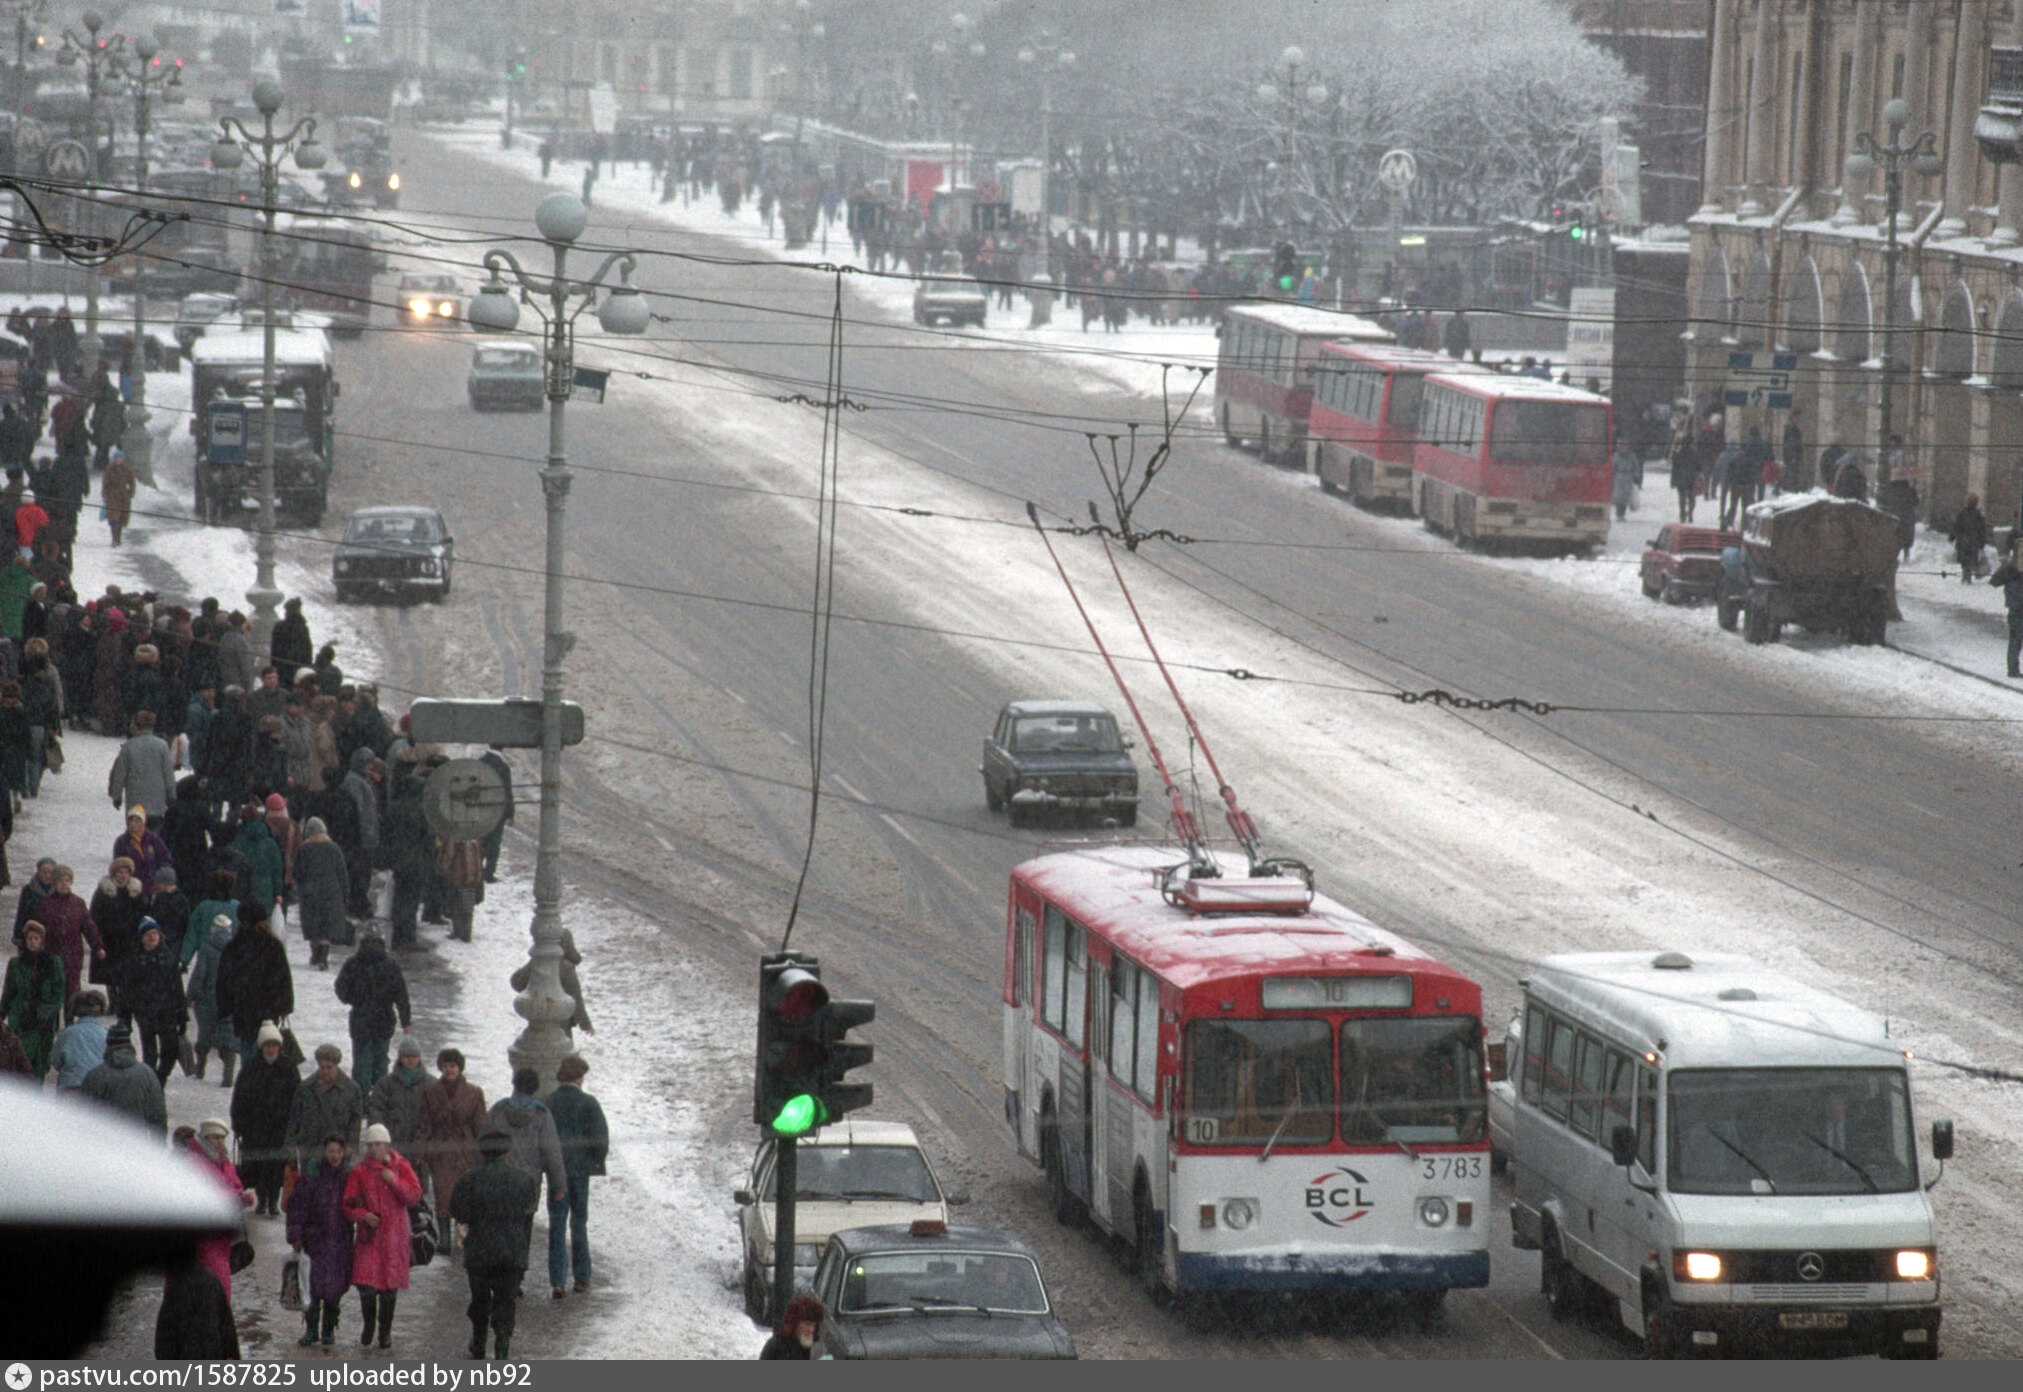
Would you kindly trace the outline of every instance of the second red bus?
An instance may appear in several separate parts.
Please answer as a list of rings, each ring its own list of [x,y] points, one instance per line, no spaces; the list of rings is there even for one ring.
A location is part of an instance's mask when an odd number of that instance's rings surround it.
[[[1429,527],[1465,543],[1493,540],[1544,542],[1582,550],[1607,541],[1612,490],[1610,405],[1605,397],[1545,380],[1488,373],[1481,375],[1440,374],[1425,378],[1414,457],[1415,509]]]

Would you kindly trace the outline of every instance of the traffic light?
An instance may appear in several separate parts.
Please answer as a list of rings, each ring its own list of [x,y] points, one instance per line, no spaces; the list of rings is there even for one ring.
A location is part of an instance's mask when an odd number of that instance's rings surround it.
[[[1299,283],[1296,247],[1290,242],[1281,242],[1274,250],[1273,275],[1279,289],[1284,292],[1290,292],[1296,289]]]
[[[1584,214],[1578,211],[1574,213],[1572,222],[1569,228],[1569,236],[1576,242],[1584,241],[1587,234]]]
[[[876,1006],[868,1001],[833,1001],[822,982],[819,958],[787,952],[761,959],[754,1121],[781,1137],[797,1137],[872,1103],[872,1085],[847,1082],[848,1073],[872,1061],[872,1045],[848,1041],[847,1032],[874,1019]]]

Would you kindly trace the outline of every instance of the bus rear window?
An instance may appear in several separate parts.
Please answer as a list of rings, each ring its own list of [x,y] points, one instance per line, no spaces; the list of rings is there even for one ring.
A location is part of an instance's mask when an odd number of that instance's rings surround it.
[[[1332,1139],[1334,1102],[1331,1029],[1325,1020],[1196,1020],[1187,1027],[1184,1081],[1184,1140],[1193,1145],[1265,1145],[1276,1135],[1281,1143],[1320,1143]]]
[[[1495,403],[1490,434],[1490,456],[1498,462],[1523,464],[1601,466],[1607,461],[1607,415],[1605,406],[1564,402],[1503,399]]]
[[[1386,413],[1388,425],[1401,430],[1417,430],[1425,378],[1418,373],[1398,372],[1393,375],[1389,401]]]
[[[1483,1137],[1486,1125],[1480,1024],[1473,1016],[1343,1021],[1341,1027],[1342,1137],[1349,1144],[1476,1142]]]

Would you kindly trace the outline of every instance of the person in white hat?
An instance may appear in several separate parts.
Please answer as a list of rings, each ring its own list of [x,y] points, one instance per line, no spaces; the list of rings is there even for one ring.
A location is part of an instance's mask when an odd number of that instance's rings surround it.
[[[409,1211],[423,1196],[422,1185],[407,1161],[393,1150],[390,1131],[376,1122],[364,1129],[365,1156],[352,1171],[344,1190],[344,1214],[358,1226],[351,1276],[360,1293],[364,1324],[361,1345],[372,1345],[376,1331],[379,1349],[389,1349],[398,1291],[408,1288],[411,1251]]]

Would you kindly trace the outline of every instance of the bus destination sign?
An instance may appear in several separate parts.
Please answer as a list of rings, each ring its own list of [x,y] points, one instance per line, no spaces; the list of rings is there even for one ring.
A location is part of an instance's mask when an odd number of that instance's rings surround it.
[[[1370,1008],[1389,1009],[1409,1009],[1413,1002],[1412,978],[1407,975],[1359,975],[1335,977],[1292,977],[1268,978],[1261,983],[1262,1008],[1275,1010]]]

